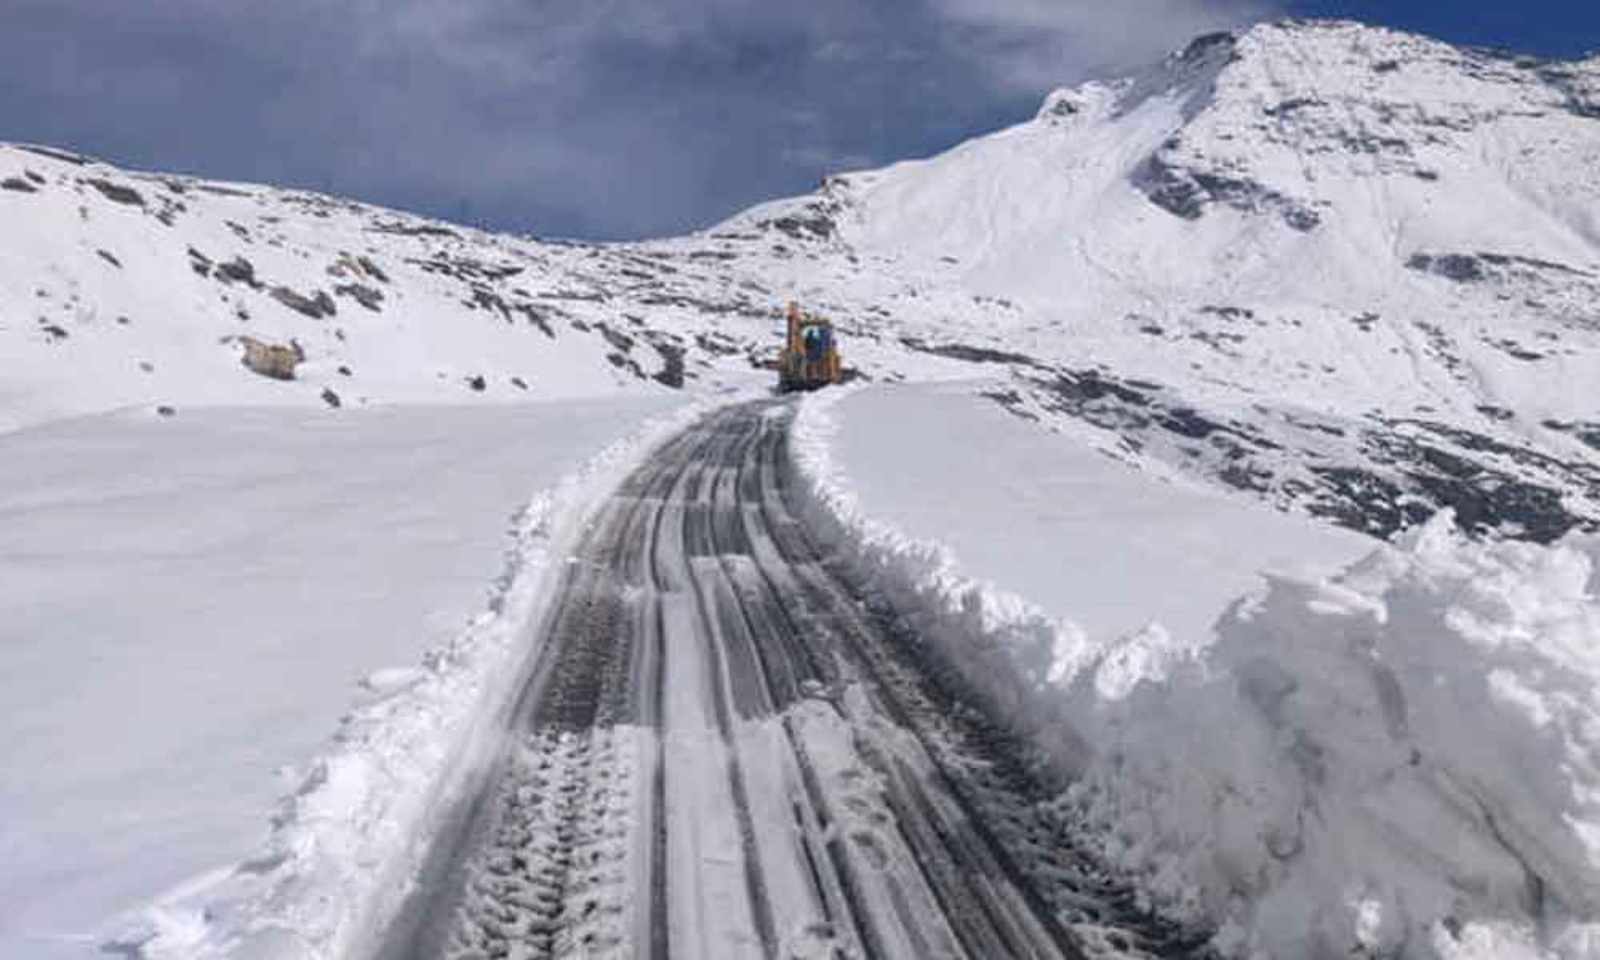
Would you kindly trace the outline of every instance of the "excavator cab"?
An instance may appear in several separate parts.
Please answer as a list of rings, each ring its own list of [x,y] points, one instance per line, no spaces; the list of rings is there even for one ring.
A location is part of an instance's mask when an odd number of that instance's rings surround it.
[[[779,357],[779,392],[815,389],[840,382],[842,369],[832,323],[825,318],[806,314],[793,302],[788,304],[786,344]]]

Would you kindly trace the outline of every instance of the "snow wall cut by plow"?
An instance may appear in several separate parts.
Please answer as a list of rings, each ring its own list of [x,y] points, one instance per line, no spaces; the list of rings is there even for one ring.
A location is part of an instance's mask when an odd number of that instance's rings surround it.
[[[1077,627],[963,570],[948,547],[911,538],[865,515],[832,453],[840,391],[807,398],[797,416],[790,452],[792,479],[815,533],[833,543],[898,609],[922,610],[909,625],[933,661],[958,674],[987,710],[1031,741],[1061,774],[1066,798],[1107,861],[1126,869],[1162,905],[1218,926],[1216,945],[1225,955],[1287,957],[1600,958],[1600,538],[1570,537],[1552,546],[1464,541],[1447,514],[1325,580],[1265,576],[1262,589],[1231,604],[1205,639],[1180,641],[1157,628],[1095,644]]]

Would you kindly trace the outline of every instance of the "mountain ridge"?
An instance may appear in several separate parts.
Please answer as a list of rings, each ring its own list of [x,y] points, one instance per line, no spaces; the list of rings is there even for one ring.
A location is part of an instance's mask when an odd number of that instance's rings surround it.
[[[1448,505],[1469,529],[1544,540],[1600,521],[1600,417],[1591,395],[1600,367],[1600,60],[1553,61],[1475,50],[1351,21],[1282,21],[1200,38],[1138,76],[1051,91],[1034,118],[928,158],[827,177],[815,194],[766,202],[692,235],[631,243],[587,244],[494,234],[303,191],[128,172],[53,148],[0,146],[0,276],[24,279],[0,286],[0,428],[123,406],[501,402],[671,388],[714,391],[763,383],[789,298],[839,319],[850,363],[868,380],[980,377],[994,402],[1148,471],[1220,486],[1385,537]],[[262,378],[243,366],[247,337],[304,352],[293,381]]]

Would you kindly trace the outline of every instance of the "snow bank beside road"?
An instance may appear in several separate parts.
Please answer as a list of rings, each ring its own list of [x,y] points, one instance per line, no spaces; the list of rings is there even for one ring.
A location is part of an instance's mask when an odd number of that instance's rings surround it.
[[[1067,798],[1101,838],[1102,852],[1170,906],[1220,923],[1218,945],[1236,957],[1600,958],[1600,898],[1600,608],[1595,602],[1600,545],[1573,540],[1553,548],[1459,543],[1443,517],[1404,546],[1386,547],[1178,489],[1102,463],[949,387],[828,394],[808,399],[797,422],[793,453],[814,512],[886,588],[941,612],[916,626],[941,655],[959,665],[987,699],[1078,777]],[[1289,555],[1348,565],[1338,577],[1302,570],[1261,581],[1255,573]]]
[[[488,607],[464,634],[426,653],[422,670],[402,676],[398,693],[347,715],[333,744],[297,792],[285,800],[265,848],[218,885],[188,893],[145,912],[132,937],[142,957],[193,960],[247,955],[258,960],[332,960],[369,955],[381,941],[382,929],[402,906],[437,832],[471,794],[476,777],[491,764],[509,708],[535,652],[530,642],[561,574],[559,563],[595,506],[650,449],[704,411],[704,404],[689,404],[654,419],[601,451],[554,487],[540,493],[516,518],[513,545]],[[366,681],[379,689],[395,686],[392,676]]]
[[[362,910],[359,887],[312,883],[319,865],[341,862],[352,885],[381,866],[383,833],[398,843],[421,804],[396,786],[408,776],[439,772],[445,737],[465,729],[443,706],[451,693],[481,698],[499,684],[519,612],[547,554],[585,501],[585,487],[546,494],[506,528],[507,517],[619,438],[682,402],[660,399],[562,402],[487,409],[405,408],[327,412],[251,409],[184,411],[170,420],[135,412],[62,423],[0,436],[0,643],[8,657],[0,689],[0,956],[73,957],[95,953],[108,917],[178,887],[173,903],[152,915],[170,924],[159,942],[179,956],[200,903],[220,922],[230,922],[213,884],[257,846],[274,800],[303,778],[308,786],[284,806],[273,847],[249,868],[284,910],[322,895],[326,912]],[[489,595],[501,612],[458,636]],[[631,455],[638,442],[590,467],[593,483],[606,483],[604,465]],[[357,708],[330,752],[327,737],[353,703]]]
[[[987,636],[984,653],[1023,666],[1026,682],[1045,684],[1094,665],[1104,690],[1126,688],[1185,649],[1203,646],[1213,623],[1237,596],[1259,585],[1261,569],[1332,569],[1368,552],[1373,541],[1205,489],[1160,482],[1072,441],[1051,435],[977,395],[979,386],[956,383],[830,392],[808,397],[797,419],[792,447],[812,502],[812,523],[851,543],[888,589],[903,595],[905,609],[943,608],[956,634]],[[1001,702],[1026,695],[994,691]]]
[[[1080,681],[1064,691],[1101,758],[1073,793],[1106,840],[1106,853],[1176,893],[1186,883],[1211,915],[1230,918],[1221,941],[1239,950],[1264,947],[1272,957],[1431,956],[1447,958],[1600,957],[1600,608],[1600,540],[1572,541],[1553,547],[1461,542],[1443,515],[1399,547],[1384,546],[1331,580],[1273,579],[1264,596],[1229,610],[1211,643],[1161,683],[1144,684],[1119,701],[1096,696]]]

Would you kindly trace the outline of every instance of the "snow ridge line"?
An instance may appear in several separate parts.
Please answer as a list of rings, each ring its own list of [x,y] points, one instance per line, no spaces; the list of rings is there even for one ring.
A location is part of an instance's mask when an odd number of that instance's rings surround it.
[[[424,654],[421,667],[385,681],[391,692],[344,715],[330,745],[295,792],[281,800],[268,836],[253,857],[179,889],[118,922],[104,946],[137,958],[200,960],[237,956],[326,960],[367,957],[381,942],[381,933],[406,900],[435,833],[493,764],[509,712],[538,651],[528,643],[558,593],[563,558],[619,483],[660,444],[720,403],[699,399],[654,419],[606,447],[553,487],[540,491],[512,518],[505,565],[493,582],[486,606],[458,636]]]

